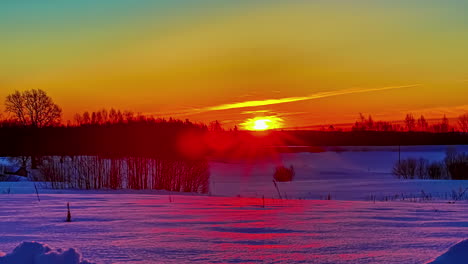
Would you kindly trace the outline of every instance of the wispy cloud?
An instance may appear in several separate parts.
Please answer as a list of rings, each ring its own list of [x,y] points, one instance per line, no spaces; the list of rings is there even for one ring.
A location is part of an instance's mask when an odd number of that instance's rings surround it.
[[[255,100],[231,103],[212,106],[203,107],[199,108],[194,108],[174,113],[173,111],[172,115],[191,114],[196,114],[213,111],[217,111],[226,110],[247,108],[252,107],[264,106],[288,103],[318,99],[330,97],[339,96],[362,93],[375,92],[380,91],[401,89],[419,87],[423,84],[411,84],[413,85],[394,86],[374,88],[356,88],[322,92],[311,94],[307,96],[295,97],[289,97],[273,99]]]
[[[457,105],[455,106],[437,106],[429,108],[424,108],[414,109],[403,111],[401,111],[402,114],[411,113],[421,113],[428,116],[439,118],[445,115],[448,117],[457,117],[460,115],[466,114],[468,111],[468,105]]]
[[[275,99],[258,100],[239,102],[206,107],[202,108],[194,109],[202,112],[209,111],[215,111],[242,108],[262,106],[272,105],[302,101],[318,99],[323,98],[336,96],[371,92],[389,90],[408,88],[411,88],[421,86],[421,84],[414,84],[412,85],[397,86],[374,88],[368,88],[364,89],[360,88],[356,88],[316,93],[307,96],[297,97],[290,97]]]
[[[269,113],[272,111],[270,110],[255,110],[253,111],[244,111],[240,113],[243,114],[254,114],[265,113]]]

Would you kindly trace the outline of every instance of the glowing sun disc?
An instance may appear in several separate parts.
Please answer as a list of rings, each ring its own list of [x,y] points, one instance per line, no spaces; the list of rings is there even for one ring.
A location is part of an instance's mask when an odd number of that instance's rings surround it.
[[[256,130],[265,130],[269,128],[268,122],[269,124],[271,121],[272,120],[264,119],[258,119],[260,120],[256,120],[254,123],[253,129]]]
[[[282,127],[283,119],[276,116],[266,116],[264,117],[257,117],[248,119],[243,123],[241,125],[244,129],[248,130],[265,131],[263,130],[277,129]]]

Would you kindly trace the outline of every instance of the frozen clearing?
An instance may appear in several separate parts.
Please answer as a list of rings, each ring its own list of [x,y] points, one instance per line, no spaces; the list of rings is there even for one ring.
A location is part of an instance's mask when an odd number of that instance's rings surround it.
[[[276,165],[294,166],[296,174],[293,182],[283,183],[278,183],[282,198],[313,199],[323,199],[329,195],[334,200],[354,200],[359,201],[374,200],[400,200],[403,196],[406,200],[428,194],[432,200],[453,200],[453,194],[459,194],[468,187],[468,181],[426,180],[405,180],[397,179],[392,173],[392,168],[399,158],[398,147],[340,147],[342,152],[331,151],[320,153],[295,153],[281,154],[271,159],[230,162],[210,161],[210,195],[232,197],[237,196],[262,198],[279,198],[279,194],[272,181]],[[468,152],[468,146],[449,147],[445,146],[415,146],[415,147],[401,147],[401,159],[412,158],[424,158],[430,161],[443,161],[447,148],[455,148],[461,152]],[[0,184],[0,193],[34,193],[35,189],[32,182],[6,182]],[[44,189],[41,184],[36,184],[41,193],[57,193],[57,191]],[[7,163],[5,159],[0,158],[0,164]],[[468,200],[468,191],[462,199]],[[150,190],[146,193],[155,193]],[[73,192],[68,189],[67,193]]]
[[[84,258],[99,263],[320,263],[424,263],[446,252],[448,248],[468,236],[468,211],[466,202],[454,204],[438,203],[335,201],[293,200],[267,200],[264,209],[262,199],[244,198],[210,197],[183,195],[171,196],[172,203],[167,195],[129,194],[42,194],[40,203],[34,194],[0,194],[0,248],[5,252],[10,252],[23,241],[40,241],[53,247],[76,248],[82,252]],[[65,223],[67,201],[71,203],[73,223]]]
[[[280,198],[272,182],[272,176],[277,165],[283,164],[288,167],[293,164],[297,175],[291,183],[279,183],[279,187],[282,197],[306,199],[322,199],[330,194],[333,200],[369,200],[371,196],[379,200],[395,197],[420,197],[423,193],[435,199],[451,200],[453,192],[459,193],[468,187],[468,181],[426,180],[399,180],[392,173],[393,166],[399,161],[398,147],[339,147],[343,152],[302,153],[280,154],[275,159],[263,160],[248,160],[241,162],[211,162],[211,191],[213,195],[252,197],[264,197]],[[422,158],[432,161],[443,161],[447,149],[453,148],[460,152],[468,152],[468,146],[414,146],[412,147],[401,147],[401,159],[414,158],[418,159]]]
[[[161,191],[87,191],[42,189],[38,184],[40,202],[38,201],[33,182],[0,182],[0,250],[9,253],[23,241],[36,241],[47,244],[52,248],[74,248],[80,251],[85,259],[97,263],[318,263],[322,264],[367,263],[423,264],[437,259],[434,264],[468,264],[468,243],[454,245],[468,237],[468,194],[454,204],[447,201],[453,201],[452,194],[468,188],[468,181],[412,180],[398,180],[390,172],[398,157],[397,148],[384,147],[365,150],[349,148],[342,152],[282,154],[272,160],[254,160],[232,163],[211,161],[211,196],[190,195],[176,195]],[[446,147],[402,147],[401,158],[425,158],[431,161],[443,160]],[[291,199],[275,200],[279,195],[272,182],[273,169],[279,164],[294,165],[297,175],[293,183],[279,183],[280,194]],[[67,201],[71,203],[72,223],[65,223]],[[467,151],[467,146],[458,146],[458,151]],[[333,201],[323,200],[329,193]],[[398,198],[382,201],[397,194]],[[423,198],[421,194],[430,195],[430,199]],[[263,195],[267,198],[263,207]]]

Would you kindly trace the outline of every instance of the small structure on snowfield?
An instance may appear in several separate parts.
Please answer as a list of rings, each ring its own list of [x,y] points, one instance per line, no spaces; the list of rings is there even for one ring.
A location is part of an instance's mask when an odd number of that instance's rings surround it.
[[[287,182],[292,181],[295,175],[295,171],[292,165],[288,168],[287,168],[284,166],[277,166],[275,172],[273,176],[275,181],[280,182]]]

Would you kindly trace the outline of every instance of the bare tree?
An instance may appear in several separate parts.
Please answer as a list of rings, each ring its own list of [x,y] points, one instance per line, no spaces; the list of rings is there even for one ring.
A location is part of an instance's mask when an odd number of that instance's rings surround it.
[[[10,113],[22,124],[26,126],[39,127],[44,127],[59,124],[61,119],[62,110],[58,105],[53,102],[52,98],[47,95],[45,91],[33,89],[22,92],[17,91],[14,93],[7,96],[5,101],[6,111]]]
[[[441,127],[441,132],[446,133],[450,131],[450,127],[448,118],[447,118],[445,114],[442,120]]]
[[[376,121],[375,123],[371,115],[367,118],[361,113],[359,115],[359,120],[355,122],[355,124],[352,129],[352,130],[359,131],[366,131],[375,130],[376,128],[375,129]]]
[[[79,126],[83,124],[83,117],[78,113],[77,112],[74,116],[74,118],[75,124]]]
[[[96,123],[97,125],[97,117],[96,112],[92,112],[91,117],[91,124],[95,125]]]
[[[106,109],[102,109],[101,111],[102,121],[104,123],[108,123],[109,119],[108,118],[108,111]]]
[[[90,115],[88,111],[86,111],[83,113],[82,120],[82,124],[87,124],[88,126],[91,122],[91,118]]]
[[[450,127],[448,118],[447,118],[445,114],[444,116],[441,123],[435,124],[431,126],[431,130],[436,133],[447,133],[450,131]]]
[[[367,122],[367,126],[369,130],[373,130],[374,128],[374,121],[371,115],[369,115]]]
[[[141,121],[141,115],[137,115],[137,118],[135,118],[135,114],[131,111],[125,111],[124,110],[123,115],[127,122],[131,122],[137,119],[140,119]]]
[[[458,121],[458,122],[461,132],[468,133],[468,114],[466,114],[459,116]]]
[[[417,124],[419,130],[422,131],[427,131],[429,126],[427,121],[423,115],[420,115],[422,116],[418,119]]]
[[[26,119],[25,108],[25,102],[23,96],[19,91],[15,91],[15,93],[11,94],[6,97],[5,104],[6,109],[4,110],[7,112],[12,113],[15,115],[19,122],[25,124],[27,123]]]
[[[408,131],[413,131],[416,125],[416,123],[415,119],[412,114],[407,114],[405,120],[405,124]]]
[[[210,122],[210,130],[214,132],[219,132],[223,131],[223,129],[219,121],[218,120]]]

